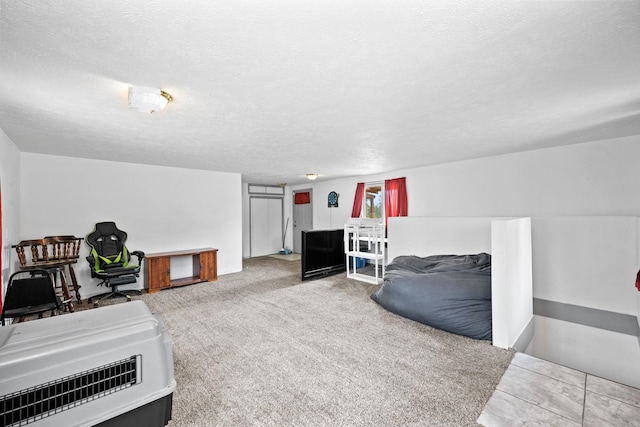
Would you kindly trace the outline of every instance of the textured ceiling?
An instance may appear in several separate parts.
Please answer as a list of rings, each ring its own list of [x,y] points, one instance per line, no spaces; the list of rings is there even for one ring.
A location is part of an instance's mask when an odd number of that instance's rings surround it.
[[[0,0],[0,126],[21,151],[241,173],[245,182],[299,184],[310,171],[324,179],[384,172],[398,169],[583,142],[640,134],[640,1],[489,1],[345,0],[91,1]],[[132,84],[166,89],[175,99],[162,113],[142,114],[127,106],[127,90]]]

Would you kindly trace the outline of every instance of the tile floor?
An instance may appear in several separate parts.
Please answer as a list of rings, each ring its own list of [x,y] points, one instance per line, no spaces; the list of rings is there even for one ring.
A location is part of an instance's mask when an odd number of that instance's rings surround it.
[[[492,427],[533,425],[546,426],[640,426],[640,390],[549,362],[521,353],[517,353],[477,421],[481,426]]]

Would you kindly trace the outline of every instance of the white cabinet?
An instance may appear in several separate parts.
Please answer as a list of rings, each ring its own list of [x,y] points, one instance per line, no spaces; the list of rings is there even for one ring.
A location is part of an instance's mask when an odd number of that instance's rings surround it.
[[[384,225],[381,219],[352,218],[346,221],[344,233],[345,245],[345,251],[347,258],[347,277],[371,283],[378,284],[382,284],[386,263],[386,242]],[[373,265],[373,274],[366,274],[362,272],[365,269],[370,270]],[[364,261],[363,265],[360,263]]]

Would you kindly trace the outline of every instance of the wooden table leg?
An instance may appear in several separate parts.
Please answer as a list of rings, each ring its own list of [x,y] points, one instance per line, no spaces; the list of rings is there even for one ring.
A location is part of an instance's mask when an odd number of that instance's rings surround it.
[[[81,288],[81,285],[78,285],[75,273],[73,268],[71,264],[68,265],[68,266],[72,284],[73,291],[75,292],[76,298],[77,303],[81,303],[82,301],[79,289]]]
[[[74,312],[74,309],[71,296],[70,295],[66,279],[66,275],[63,267],[58,267],[50,269],[50,274],[52,277],[55,287],[58,288],[58,274],[60,277],[60,285],[59,287],[61,291],[62,297],[61,299],[64,307],[70,312]]]
[[[64,299],[63,304],[65,304],[70,312],[74,312],[74,309],[72,301],[73,300],[70,294],[66,278],[66,275],[64,271],[64,267],[62,267],[59,271]]]

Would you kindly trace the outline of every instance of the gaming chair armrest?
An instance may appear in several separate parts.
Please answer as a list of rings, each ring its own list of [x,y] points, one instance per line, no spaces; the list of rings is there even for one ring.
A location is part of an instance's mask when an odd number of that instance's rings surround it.
[[[140,266],[145,255],[143,251],[135,250],[137,251],[133,251],[130,253],[138,258],[138,263]]]
[[[92,270],[94,269],[95,263],[95,259],[94,257],[90,255],[91,256],[87,256],[86,259],[89,263]]]

